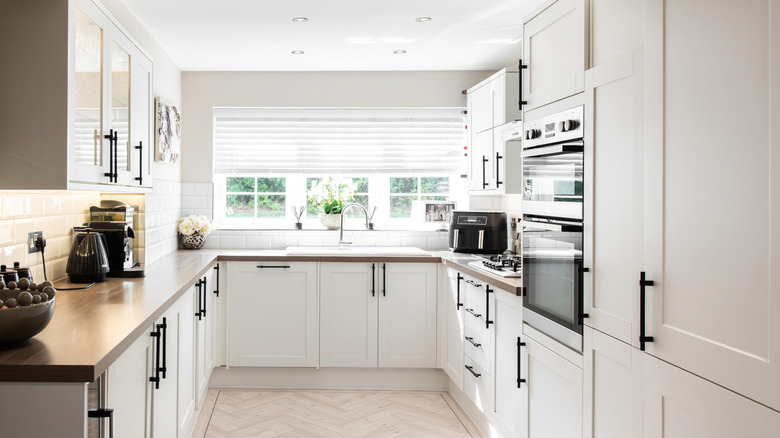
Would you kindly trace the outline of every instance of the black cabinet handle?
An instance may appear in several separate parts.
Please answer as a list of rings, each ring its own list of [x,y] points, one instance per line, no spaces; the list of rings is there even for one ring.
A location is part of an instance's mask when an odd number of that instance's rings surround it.
[[[645,351],[645,342],[653,342],[653,336],[645,336],[646,328],[645,306],[646,296],[646,286],[654,286],[654,281],[650,280],[646,280],[646,274],[643,270],[640,274],[640,279],[639,283],[640,287],[640,334],[639,338],[641,351]]]
[[[518,63],[519,73],[519,100],[518,102],[519,106],[519,110],[522,110],[524,105],[527,105],[527,101],[523,100],[523,70],[527,69],[527,65],[522,64],[522,59],[520,59]]]
[[[383,297],[386,296],[386,263],[383,263],[383,268],[382,266],[383,274]]]
[[[467,279],[464,281],[469,284],[475,287],[483,287],[483,285],[481,284],[479,284],[471,280]]]
[[[482,159],[482,185],[483,189],[489,185],[486,181],[486,164],[489,160],[483,154]]]
[[[457,288],[456,305],[456,309],[460,309],[463,305],[463,303],[461,303],[460,296],[460,282],[465,278],[460,275],[460,273],[457,273]]]
[[[376,264],[374,263],[372,263],[372,290],[371,288],[372,297],[376,296],[375,295],[375,282],[376,278],[375,274],[376,268]]]
[[[465,365],[465,368],[473,375],[477,378],[478,378],[482,375],[480,373],[476,373],[473,369],[473,367],[468,365]]]
[[[494,292],[493,291],[490,287],[486,285],[485,291],[486,301],[486,319],[485,317],[486,325],[486,329],[489,329],[489,326],[494,323],[494,322],[490,320],[490,301],[489,294]]]
[[[109,172],[103,174],[109,178],[109,182],[114,182],[114,150],[113,145],[114,137],[114,133],[113,129],[110,129],[109,134],[104,136],[104,138],[109,139]]]
[[[496,188],[500,188],[499,187],[503,182],[499,180],[499,166],[500,168],[499,160],[504,158],[497,151],[496,156]]]
[[[162,336],[162,366],[160,370],[162,373],[162,377],[163,379],[167,378],[167,320],[164,316],[162,324],[157,324],[157,328],[160,332]]]
[[[114,182],[118,182],[118,131],[114,131],[114,165]]]
[[[202,301],[201,288],[202,280],[198,280],[198,281],[195,285],[197,289],[198,303],[198,312],[194,314],[197,316],[199,321],[202,319],[202,304],[201,299]]]
[[[220,266],[218,262],[214,267],[214,269],[216,272],[216,282],[215,289],[213,292],[218,298],[219,296],[219,282]]]
[[[262,269],[288,269],[292,267],[288,265],[287,265],[258,265],[257,268]]]
[[[202,302],[202,307],[201,311],[204,318],[206,317],[207,307],[207,277],[202,278],[202,283],[201,290],[203,295]]]
[[[521,347],[527,345],[523,342],[522,342],[520,337],[517,337],[517,388],[520,388],[521,384],[526,382],[526,379],[521,378]]]
[[[98,418],[99,420],[104,418],[108,418],[109,424],[109,438],[113,438],[113,415],[114,409],[110,408],[102,408],[98,409],[88,409],[88,418]]]
[[[481,318],[482,315],[478,313],[475,313],[474,309],[472,308],[466,308],[465,311],[470,314],[477,318]]]
[[[160,366],[160,349],[161,335],[159,326],[157,326],[156,330],[149,334],[155,339],[155,360],[154,373],[155,375],[149,378],[150,382],[155,383],[155,389],[159,389],[161,367]]]
[[[467,341],[473,345],[473,346],[478,348],[479,347],[483,344],[479,343],[476,343],[473,339],[473,337],[470,337],[466,336],[465,339]]]
[[[139,150],[139,176],[134,178],[137,181],[139,181],[139,185],[143,185],[143,148],[142,141],[139,141],[139,145],[134,147],[135,149]]]

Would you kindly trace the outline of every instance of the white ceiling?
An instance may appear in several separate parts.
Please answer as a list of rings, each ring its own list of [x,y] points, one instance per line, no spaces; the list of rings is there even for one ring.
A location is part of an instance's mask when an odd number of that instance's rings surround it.
[[[337,71],[496,70],[516,63],[521,53],[522,19],[545,0],[333,0],[122,0],[146,27],[182,71]],[[415,17],[432,17],[429,23],[416,23]],[[307,17],[309,22],[297,23],[291,19],[300,16]],[[304,50],[304,55],[292,55],[292,50]],[[395,55],[394,50],[406,50],[407,54]]]

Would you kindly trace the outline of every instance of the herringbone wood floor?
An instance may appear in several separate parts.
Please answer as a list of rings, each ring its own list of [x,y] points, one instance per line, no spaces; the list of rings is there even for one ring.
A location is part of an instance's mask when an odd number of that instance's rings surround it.
[[[328,438],[332,437],[371,438],[396,437],[437,438],[481,437],[476,428],[455,404],[447,393],[418,391],[302,390],[222,390],[212,389],[208,394],[194,431],[193,438],[293,437],[308,438]]]

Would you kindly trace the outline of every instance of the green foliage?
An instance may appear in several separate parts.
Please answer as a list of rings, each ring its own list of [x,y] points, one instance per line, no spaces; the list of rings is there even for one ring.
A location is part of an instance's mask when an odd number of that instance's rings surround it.
[[[250,193],[254,192],[255,186],[255,178],[251,177],[228,177],[226,182],[226,186],[227,192],[248,192]]]

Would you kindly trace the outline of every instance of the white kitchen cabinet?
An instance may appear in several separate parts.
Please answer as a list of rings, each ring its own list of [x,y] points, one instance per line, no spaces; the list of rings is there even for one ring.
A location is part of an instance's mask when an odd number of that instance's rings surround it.
[[[610,438],[641,437],[643,425],[643,354],[638,349],[589,327],[584,327],[584,399],[584,421],[583,438]]]
[[[230,287],[228,299],[228,366],[267,366],[314,367],[318,366],[317,329],[318,322],[317,283],[317,263],[259,261],[228,263],[228,272]]]
[[[464,277],[461,273],[451,268],[446,268],[446,281],[443,286],[443,297],[442,304],[445,308],[441,315],[443,315],[444,337],[442,341],[446,343],[443,358],[442,368],[459,389],[463,390],[464,374],[464,339],[465,333],[464,324],[462,286]]]
[[[646,350],[656,357],[780,411],[780,316],[780,190],[780,146],[772,130],[780,124],[780,77],[775,67],[780,59],[780,21],[775,2],[764,0],[741,2],[695,0],[682,2],[664,2],[656,0],[646,4],[646,156],[644,223],[646,280],[654,282],[646,287],[647,336],[653,337]],[[737,136],[726,135],[711,127],[716,119]],[[729,53],[728,67],[724,68],[720,56]],[[634,282],[639,282],[639,273],[634,272]],[[723,44],[711,44],[715,38]],[[708,412],[730,412],[722,409]]]
[[[463,275],[462,291],[464,321],[464,392],[486,417],[491,417],[494,407],[494,387],[495,372],[494,368],[495,318],[495,288],[469,275]]]
[[[470,190],[482,191],[495,187],[494,170],[494,165],[495,159],[493,151],[494,146],[493,137],[493,128],[476,134],[471,134],[471,148],[469,157],[471,169],[469,175],[469,181],[468,185]]]
[[[583,373],[582,369],[542,344],[549,342],[557,344],[554,340],[543,339],[543,335],[536,339],[530,336],[527,324],[523,329],[524,334],[522,340],[525,344],[521,349],[521,375],[526,381],[521,385],[520,436],[524,438],[567,437],[578,437],[582,435],[583,397]]]
[[[528,67],[523,70],[523,99],[528,101],[523,110],[528,111],[584,91],[584,73],[588,66],[588,0],[555,0],[546,3],[536,11],[525,18],[523,26],[523,63]]]
[[[436,368],[436,265],[431,263],[321,263],[321,301],[320,336],[321,366],[351,367],[377,367]]]
[[[346,367],[377,367],[377,345],[379,286],[377,279],[377,263],[320,263],[320,366],[325,367],[341,366]]]
[[[436,368],[436,265],[432,263],[382,263],[382,291],[379,308],[378,345],[378,366],[383,367]]]
[[[495,294],[494,325],[495,339],[493,344],[495,356],[494,363],[494,393],[493,408],[491,418],[495,427],[507,438],[520,436],[522,401],[522,384],[520,370],[522,334],[522,298],[506,291],[496,290]]]
[[[195,301],[202,308],[195,312],[201,315],[195,317],[196,323],[196,341],[197,349],[196,354],[197,360],[196,373],[198,406],[202,404],[206,394],[210,377],[215,366],[217,333],[216,329],[220,323],[220,312],[216,305],[218,299],[215,293],[216,283],[213,269],[210,269],[200,280],[200,284],[195,286],[197,295]]]
[[[780,413],[658,359],[644,354],[645,383],[644,390],[644,437],[649,438],[674,437],[699,438],[722,437],[749,437],[762,438],[777,437],[780,430]],[[769,382],[764,382],[768,386],[777,386]],[[740,369],[731,372],[742,373]]]
[[[467,126],[471,133],[477,134],[484,131],[493,128],[493,90],[489,82],[483,82],[471,89],[467,90]]]
[[[114,410],[113,419],[114,427],[113,436],[117,438],[137,438],[150,436],[152,396],[155,392],[154,383],[150,384],[149,377],[154,375],[155,345],[155,340],[145,333],[130,346],[108,369],[105,375],[106,395],[105,406]],[[165,399],[165,395],[155,394],[161,403]],[[170,391],[174,396],[176,391]],[[174,405],[168,405],[169,409]]]
[[[71,0],[43,10],[31,2],[16,2],[5,9],[4,14],[15,19],[4,21],[0,31],[0,45],[9,59],[26,60],[13,69],[6,69],[0,77],[3,83],[13,84],[0,102],[0,111],[14,116],[0,119],[0,143],[15,145],[7,159],[24,165],[8,167],[0,176],[0,185],[8,189],[77,189],[148,192],[152,185],[151,166],[142,164],[151,164],[152,113],[151,98],[153,65],[142,49],[99,3],[88,0]],[[111,133],[116,133],[116,148],[109,147]],[[142,141],[144,149],[135,149]],[[71,50],[62,50],[65,43]]]
[[[173,332],[168,337],[168,342],[175,338],[178,348],[177,359],[173,361],[176,372],[178,390],[176,400],[178,409],[177,422],[178,436],[190,436],[195,424],[197,411],[199,407],[197,399],[196,364],[197,364],[196,333],[197,290],[193,285],[182,297],[171,311],[171,317],[168,321],[168,328]],[[152,436],[174,436],[172,435],[162,434]],[[170,364],[172,360],[169,355],[168,360]]]
[[[586,71],[585,109],[585,163],[584,244],[583,264],[590,269],[584,276],[584,310],[588,317],[584,320],[585,324],[629,344],[638,346],[639,326],[638,272],[642,270],[644,259],[644,141],[644,111],[643,50],[637,50]]]

